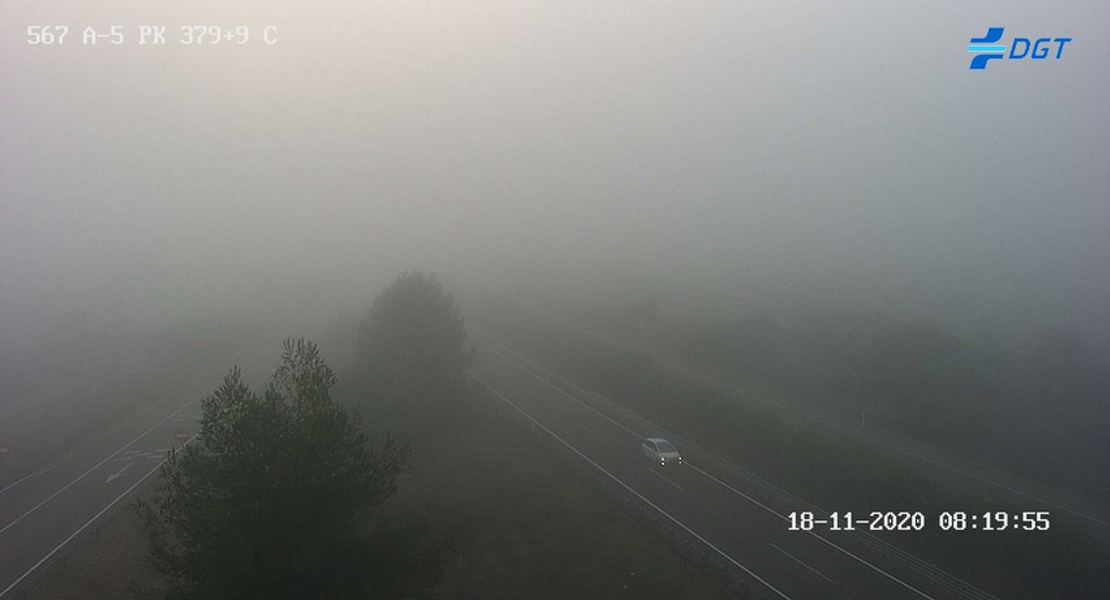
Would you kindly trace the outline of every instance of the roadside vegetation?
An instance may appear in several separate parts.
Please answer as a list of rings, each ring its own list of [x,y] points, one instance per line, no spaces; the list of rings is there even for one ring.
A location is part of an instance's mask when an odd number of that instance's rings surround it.
[[[149,531],[154,568],[167,579],[166,599],[314,598],[357,597],[407,598],[425,596],[439,579],[443,550],[413,532],[413,523],[377,520],[373,509],[397,492],[397,478],[407,461],[408,448],[396,446],[388,436],[373,449],[359,422],[331,399],[330,391],[338,379],[311,341],[286,340],[283,361],[263,394],[253,393],[234,368],[217,391],[203,402],[198,442],[171,454],[161,469],[162,482],[153,501],[140,507]]]
[[[334,401],[330,392],[339,380],[313,341],[286,339],[282,361],[265,391],[256,394],[234,367],[217,390],[204,400],[197,442],[172,452],[160,469],[161,481],[152,501],[138,505],[149,535],[151,559],[166,585],[148,593],[168,599],[313,598],[357,597],[414,598],[431,596],[441,577],[451,543],[428,532],[419,520],[384,518],[378,507],[397,492],[399,474],[408,467],[409,445],[398,446],[387,432],[372,445],[357,410],[381,402],[403,403],[406,411],[455,412],[470,354],[461,347],[466,338],[461,312],[435,279],[407,271],[375,299],[359,330],[350,371],[362,386],[351,410]]]
[[[518,421],[480,393],[467,391],[454,423],[433,428],[402,406],[367,403],[361,411],[368,431],[392,431],[412,447],[408,463],[397,479],[397,493],[375,508],[381,521],[418,523],[424,535],[451,547],[434,597],[443,600],[564,600],[571,597],[628,600],[725,600],[733,598],[714,578],[679,557],[667,544],[582,479],[579,473],[520,427]],[[28,594],[26,600],[79,600],[134,597],[127,587],[155,591],[166,583],[150,565],[146,530],[136,511],[123,510],[55,567]],[[363,389],[347,371],[340,370],[332,398],[344,405],[361,402]]]
[[[594,389],[642,416],[700,444],[825,509],[866,514],[873,510],[922,511],[934,520],[924,531],[884,536],[897,545],[1008,598],[1110,598],[1110,578],[1104,568],[1110,561],[1110,549],[1060,514],[1054,514],[1050,532],[1008,531],[940,531],[935,516],[944,511],[1021,513],[1031,507],[1013,505],[1001,497],[969,497],[957,488],[941,488],[926,481],[898,460],[873,451],[853,441],[835,437],[769,412],[745,407],[710,388],[679,377],[657,366],[643,353],[621,349],[529,314],[501,309],[496,320],[481,323],[495,329],[529,355],[575,381]]]
[[[346,324],[327,335],[330,344],[354,344],[349,366],[335,372],[315,342],[287,339],[281,364],[264,390],[256,392],[234,367],[217,390],[203,401],[200,429],[195,441],[169,455],[156,488],[148,489],[132,511],[121,511],[32,589],[28,598],[118,597],[179,599],[194,598],[550,598],[722,599],[732,597],[716,580],[689,564],[530,437],[502,408],[471,387],[463,376],[475,349],[467,345],[461,312],[434,278],[406,272],[368,310],[357,330]]]
[[[1025,341],[1007,340],[987,328],[976,332],[958,332],[925,319],[894,318],[873,310],[813,312],[790,323],[767,314],[742,314],[679,318],[664,315],[652,295],[623,305],[579,310],[578,317],[600,331],[668,350],[694,363],[745,383],[780,391],[823,411],[858,421],[861,417],[881,428],[1104,502],[1110,502],[1110,480],[1104,476],[1110,460],[1110,403],[1110,369],[1105,348],[1098,349],[1098,331],[1084,331],[1064,325],[1043,328]]]

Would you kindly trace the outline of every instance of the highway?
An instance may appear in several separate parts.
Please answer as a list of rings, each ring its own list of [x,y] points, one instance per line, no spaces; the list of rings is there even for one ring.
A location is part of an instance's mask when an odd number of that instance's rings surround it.
[[[648,505],[668,526],[701,543],[723,563],[768,598],[878,600],[964,598],[990,598],[986,593],[942,573],[948,588],[927,577],[909,577],[903,569],[892,569],[844,542],[842,536],[820,531],[790,531],[788,515],[745,475],[743,469],[667,433],[664,428],[648,422],[588,391],[578,388],[482,330],[470,328],[482,348],[470,373],[488,393],[563,445],[570,453],[592,466],[615,486]],[[640,439],[660,434],[678,443],[685,465],[667,468],[651,464],[639,452]],[[966,585],[964,592],[954,590]]]
[[[982,598],[986,596],[946,594],[871,558],[830,533],[790,531],[786,511],[743,475],[743,470],[588,392],[574,386],[481,331],[471,329],[482,347],[471,373],[495,400],[521,415],[565,447],[616,488],[649,508],[662,523],[698,544],[769,599],[915,599]],[[111,511],[124,508],[143,483],[152,480],[170,448],[189,441],[178,434],[195,434],[201,399],[213,390],[229,365],[220,364],[198,373],[189,386],[171,397],[154,402],[111,431],[89,440],[80,450],[7,483],[0,490],[0,599],[16,598],[58,558],[96,528]],[[643,436],[663,434],[679,444],[687,464],[667,470],[650,464],[640,455],[639,444]],[[241,351],[244,380],[262,383],[274,365],[260,357],[276,355],[274,343]]]
[[[170,449],[188,442],[196,432],[201,400],[218,386],[231,364],[217,364],[196,373],[184,389],[151,403],[108,432],[96,433],[77,450],[3,485],[0,489],[0,599],[15,598],[84,535],[92,532],[110,511],[126,508],[135,490],[155,475]],[[276,363],[272,360],[262,361],[263,356],[277,358],[279,346],[271,343],[242,348],[238,355],[245,381],[262,382]]]
[[[1017,505],[1030,505],[1070,515],[1096,535],[1105,540],[1110,534],[1110,506],[996,469],[972,460],[940,452],[926,445],[878,428],[862,428],[842,415],[823,413],[812,405],[806,405],[788,397],[770,393],[750,385],[740,386],[730,382],[725,376],[708,372],[703,368],[688,363],[671,352],[647,344],[635,345],[597,332],[567,319],[540,313],[532,313],[537,318],[550,320],[567,328],[620,349],[647,353],[656,364],[688,380],[724,391],[737,400],[750,405],[773,408],[783,415],[789,415],[805,423],[822,428],[836,435],[860,442],[888,455],[901,457],[920,474],[932,477],[941,485],[950,485],[955,481],[969,493],[988,495],[996,493],[1006,496]]]

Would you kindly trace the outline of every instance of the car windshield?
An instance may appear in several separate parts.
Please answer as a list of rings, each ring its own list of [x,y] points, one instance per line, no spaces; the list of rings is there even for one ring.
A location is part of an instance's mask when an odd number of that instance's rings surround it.
[[[677,449],[670,443],[664,440],[659,441],[655,442],[655,446],[659,452],[677,452]]]

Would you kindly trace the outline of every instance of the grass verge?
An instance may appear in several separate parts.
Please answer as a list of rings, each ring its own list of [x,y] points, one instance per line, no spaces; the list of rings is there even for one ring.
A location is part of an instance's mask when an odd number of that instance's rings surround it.
[[[618,349],[581,334],[531,316],[505,310],[496,321],[484,322],[533,358],[574,381],[599,392],[640,415],[698,443],[725,458],[744,465],[766,479],[826,509],[866,516],[871,511],[922,511],[933,521],[924,531],[885,534],[881,537],[1005,598],[1021,600],[1043,598],[1088,600],[1110,598],[1110,548],[1057,513],[1053,513],[1051,531],[985,531],[979,530],[941,531],[936,520],[942,512],[962,511],[973,514],[1002,512],[1011,515],[1038,509],[1015,505],[1003,495],[969,497],[954,487],[949,489],[926,480],[898,459],[874,451],[854,441],[836,437],[802,424],[792,423],[767,410],[744,407],[705,385],[694,383],[656,366],[645,354]]]
[[[449,421],[428,422],[405,407],[376,405],[362,400],[357,385],[342,385],[336,389],[336,399],[358,405],[370,431],[389,431],[413,448],[411,468],[400,480],[398,493],[380,508],[388,514],[423,521],[434,534],[448,532],[456,547],[437,595],[447,599],[551,599],[582,598],[708,600],[733,598],[719,582],[682,559],[647,529],[578,478],[558,457],[532,440],[503,409],[476,394],[461,401]],[[57,600],[128,597],[129,585],[158,586],[158,576],[146,562],[146,536],[133,509],[121,509],[46,573],[27,594],[26,600]]]

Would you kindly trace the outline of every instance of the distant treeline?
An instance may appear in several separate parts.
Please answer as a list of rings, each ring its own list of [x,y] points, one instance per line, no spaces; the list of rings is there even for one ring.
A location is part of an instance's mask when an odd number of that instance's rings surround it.
[[[535,314],[503,308],[480,322],[517,345],[520,350],[578,383],[583,384],[643,416],[736,462],[798,495],[829,510],[866,512],[883,506],[935,515],[949,510],[1017,512],[1029,508],[1016,505],[1000,493],[972,495],[931,482],[898,459],[812,427],[800,424],[764,407],[745,407],[721,391],[686,379],[654,361],[646,352],[618,347]],[[1110,549],[1074,524],[1054,520],[1051,535],[1029,535],[1025,532],[963,532],[957,537],[933,527],[910,535],[892,535],[896,544],[1010,599],[1108,597],[1110,578],[1101,568],[1110,558]]]
[[[835,413],[865,418],[867,423],[975,457],[1037,479],[1102,499],[1110,499],[1110,481],[1104,477],[1110,451],[1110,364],[1076,330],[1045,329],[1022,349],[1006,349],[996,336],[962,337],[927,320],[894,320],[876,312],[830,312],[814,314],[789,327],[768,316],[681,322],[662,318],[651,303],[639,302],[615,309],[583,311],[580,316],[608,332],[666,349],[728,377],[771,388]]]

